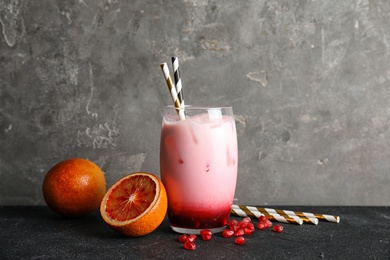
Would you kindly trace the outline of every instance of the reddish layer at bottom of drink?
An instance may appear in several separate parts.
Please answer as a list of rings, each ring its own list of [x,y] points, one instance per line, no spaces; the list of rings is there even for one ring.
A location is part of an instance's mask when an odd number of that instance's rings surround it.
[[[191,229],[210,229],[223,227],[227,225],[228,220],[230,213],[230,206],[222,208],[209,210],[199,210],[191,208],[183,209],[180,212],[180,214],[175,215],[173,210],[168,209],[168,215],[169,221],[171,226],[182,228]]]

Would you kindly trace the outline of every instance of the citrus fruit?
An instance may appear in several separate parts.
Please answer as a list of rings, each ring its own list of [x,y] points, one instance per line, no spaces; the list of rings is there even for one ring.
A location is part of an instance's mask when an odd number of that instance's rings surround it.
[[[47,173],[43,181],[42,190],[44,198],[48,206],[54,211],[63,216],[77,217],[86,215],[99,208],[102,199],[106,191],[106,183],[104,174],[100,168],[94,163],[88,160],[79,158],[74,158],[62,161],[52,167]]]
[[[164,185],[158,177],[150,173],[144,172],[135,172],[124,177],[117,181],[107,192],[102,201],[100,208],[100,212],[103,219],[109,226],[125,235],[134,237],[148,234],[155,230],[163,221],[167,211],[167,195]]]

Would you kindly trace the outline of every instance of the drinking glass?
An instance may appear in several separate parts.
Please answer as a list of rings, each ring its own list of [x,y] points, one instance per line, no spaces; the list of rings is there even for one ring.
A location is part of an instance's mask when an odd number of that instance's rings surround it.
[[[202,229],[208,229],[214,233],[223,231],[227,223],[234,197],[237,178],[237,169],[238,159],[236,127],[232,107],[212,107],[184,106],[185,119],[180,119],[178,111],[174,106],[166,106],[163,112],[160,145],[160,168],[162,181],[166,189],[168,197],[168,217],[171,228],[178,233],[199,234]]]

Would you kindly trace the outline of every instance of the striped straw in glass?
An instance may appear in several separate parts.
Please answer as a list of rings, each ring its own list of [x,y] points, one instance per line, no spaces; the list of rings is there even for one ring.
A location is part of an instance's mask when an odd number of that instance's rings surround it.
[[[184,120],[185,118],[184,110],[182,110],[180,104],[177,94],[176,89],[172,82],[172,81],[168,67],[166,63],[161,63],[160,66],[162,70],[164,77],[166,81],[167,86],[169,90],[176,109],[178,113],[181,120]]]
[[[173,57],[171,58],[172,62],[173,72],[175,83],[177,94],[180,103],[180,107],[184,110],[185,104],[184,100],[184,96],[182,87],[182,83],[180,74],[179,61],[178,57]]]

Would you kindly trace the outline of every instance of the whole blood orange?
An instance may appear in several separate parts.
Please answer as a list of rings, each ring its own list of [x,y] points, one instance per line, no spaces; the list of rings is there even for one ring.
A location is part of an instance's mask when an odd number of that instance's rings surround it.
[[[100,208],[100,212],[103,219],[109,226],[127,236],[142,236],[150,233],[156,229],[163,221],[167,211],[167,195],[164,185],[158,177],[150,173],[142,172],[135,172],[124,177],[117,181],[107,192],[102,201]]]
[[[75,217],[86,215],[99,208],[101,202],[106,190],[106,183],[104,174],[100,168],[94,163],[88,160],[79,158],[74,158],[72,159],[65,160],[53,166],[47,173],[43,181],[42,190],[44,198],[48,206],[54,211],[61,215]]]

